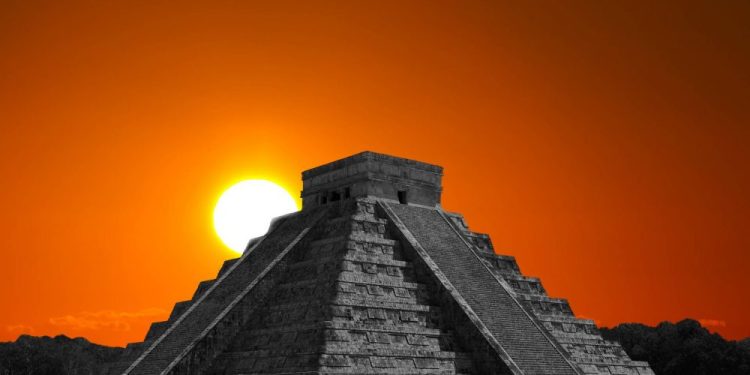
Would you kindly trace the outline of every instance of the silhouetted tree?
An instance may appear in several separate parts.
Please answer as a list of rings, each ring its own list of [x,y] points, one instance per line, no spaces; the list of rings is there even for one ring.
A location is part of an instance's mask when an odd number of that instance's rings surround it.
[[[65,336],[58,336],[54,338],[46,337],[35,337],[23,335],[14,342],[6,343],[0,343],[0,375],[99,375],[103,373],[103,365],[116,359],[121,354],[122,348],[113,348],[93,344],[82,338],[71,339]]]
[[[746,339],[739,341],[738,342],[739,345],[745,349],[749,351],[750,351],[750,338],[746,338]]]
[[[620,342],[625,350],[632,359],[646,361],[650,364],[655,373],[659,375],[711,375],[715,374],[730,375],[750,375],[750,351],[747,347],[747,338],[744,344],[733,341],[726,341],[720,335],[711,333],[700,325],[697,321],[687,319],[675,324],[664,322],[655,327],[650,327],[640,324],[622,324],[611,329],[602,328],[602,335],[607,339]]]

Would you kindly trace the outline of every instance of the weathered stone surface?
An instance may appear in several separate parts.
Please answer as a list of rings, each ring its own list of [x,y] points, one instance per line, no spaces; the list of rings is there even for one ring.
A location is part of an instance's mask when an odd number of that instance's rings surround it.
[[[653,374],[646,364],[630,360],[619,345],[602,339],[592,321],[576,318],[566,300],[548,296],[539,279],[523,275],[514,257],[495,254],[489,235],[471,232],[462,215],[441,211],[440,204],[442,167],[366,152],[304,172],[303,211],[278,220],[265,237],[252,243],[253,250],[223,265],[216,279],[201,282],[192,300],[177,303],[168,321],[153,323],[144,343],[129,346],[121,362],[109,374],[590,374]]]

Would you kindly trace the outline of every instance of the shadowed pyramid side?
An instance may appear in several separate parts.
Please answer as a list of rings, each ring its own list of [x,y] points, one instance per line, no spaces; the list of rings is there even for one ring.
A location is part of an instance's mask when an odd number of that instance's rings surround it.
[[[204,362],[208,362],[219,353],[232,334],[232,327],[240,322],[266,298],[268,291],[276,280],[264,277],[277,266],[287,252],[299,242],[320,217],[323,209],[293,214],[282,218],[263,239],[259,241],[250,249],[203,294],[160,336],[153,341],[124,372],[124,374],[155,374],[168,373],[171,369],[183,367],[201,367]]]

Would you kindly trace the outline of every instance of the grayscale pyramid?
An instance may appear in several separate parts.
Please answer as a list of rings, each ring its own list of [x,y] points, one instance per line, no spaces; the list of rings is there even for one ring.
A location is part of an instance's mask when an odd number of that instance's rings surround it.
[[[488,235],[470,231],[461,215],[444,211],[440,206],[442,167],[371,152],[364,152],[303,172],[302,211],[276,219],[265,236],[250,242],[242,257],[225,262],[215,279],[201,282],[190,301],[177,302],[168,321],[153,323],[143,343],[129,344],[123,359],[109,368],[109,374],[149,375],[168,374],[578,374],[653,374],[647,363],[630,360],[619,344],[602,339],[593,321],[575,317],[566,299],[548,297],[539,279],[522,274],[513,256],[495,254]]]

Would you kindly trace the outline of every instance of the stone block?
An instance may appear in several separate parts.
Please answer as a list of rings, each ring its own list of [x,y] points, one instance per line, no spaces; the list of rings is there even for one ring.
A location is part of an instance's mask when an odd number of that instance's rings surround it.
[[[388,357],[372,356],[371,358],[370,356],[370,361],[373,368],[396,368],[397,366],[396,360],[394,358]]]
[[[436,369],[440,368],[440,366],[438,360],[434,358],[413,358],[413,361],[416,368],[421,369]]]

